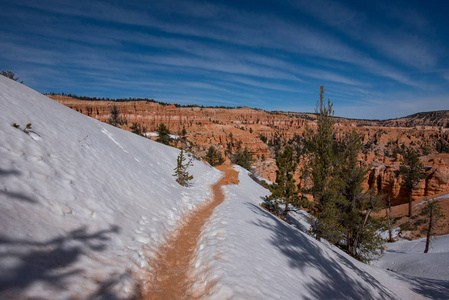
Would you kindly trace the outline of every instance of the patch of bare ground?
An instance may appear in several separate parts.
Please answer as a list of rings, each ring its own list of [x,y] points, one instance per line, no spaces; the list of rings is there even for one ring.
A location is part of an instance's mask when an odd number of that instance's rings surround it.
[[[408,217],[408,203],[406,203],[392,207],[392,228],[401,227],[401,232],[400,237],[408,239],[418,239],[426,236],[426,229],[428,225],[428,216],[419,215],[426,204],[421,202],[431,199],[441,197],[443,198],[437,200],[446,216],[446,217],[439,222],[440,226],[434,229],[435,235],[442,235],[449,234],[449,195],[447,192],[427,197],[419,197],[412,202],[413,208],[413,213],[412,218]],[[384,209],[377,215],[384,217],[386,214]]]
[[[191,290],[194,280],[188,276],[195,253],[196,246],[203,227],[212,214],[215,208],[224,201],[224,195],[222,189],[222,185],[238,184],[238,172],[232,169],[230,165],[216,167],[221,171],[225,172],[225,176],[217,183],[212,186],[213,199],[200,207],[189,216],[188,216],[179,229],[174,232],[169,238],[158,250],[155,257],[151,260],[150,265],[151,272],[147,276],[147,283],[141,287],[141,292],[140,299],[197,299],[202,298],[208,294],[212,286],[207,287],[199,296],[197,292]]]

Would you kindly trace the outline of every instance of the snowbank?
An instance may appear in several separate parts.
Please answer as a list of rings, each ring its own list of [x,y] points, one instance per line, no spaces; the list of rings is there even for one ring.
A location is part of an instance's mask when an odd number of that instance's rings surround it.
[[[348,256],[337,248],[318,242],[303,232],[271,215],[259,206],[268,191],[249,178],[246,170],[236,166],[239,171],[240,185],[225,186],[226,201],[217,208],[203,233],[198,246],[198,253],[195,263],[196,269],[194,274],[200,278],[195,287],[199,289],[211,286],[210,295],[211,299],[424,299],[427,295],[414,290],[413,283],[382,269],[364,264]],[[303,226],[308,225],[305,219]]]
[[[21,84],[0,76],[0,267],[0,298],[43,297],[49,299],[79,299],[92,298],[100,294],[121,298],[131,294],[133,287],[131,275],[135,269],[146,264],[144,252],[161,242],[165,234],[176,226],[183,215],[210,196],[209,185],[218,180],[221,173],[199,161],[189,170],[194,176],[193,185],[188,188],[180,187],[172,176],[179,150],[159,144],[80,114],[56,102]],[[32,130],[27,134],[22,130],[28,122],[32,124]],[[20,128],[12,127],[12,123],[20,124]]]
[[[375,264],[381,267],[387,268],[393,271],[403,274],[432,279],[444,280],[449,281],[449,235],[432,238],[428,253],[424,254],[426,238],[412,241],[405,240],[401,240],[394,243],[388,243],[386,252]]]

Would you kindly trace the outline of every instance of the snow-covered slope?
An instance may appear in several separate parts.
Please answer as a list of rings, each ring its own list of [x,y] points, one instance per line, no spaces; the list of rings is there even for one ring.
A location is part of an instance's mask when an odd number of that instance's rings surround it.
[[[132,273],[146,263],[144,254],[162,242],[165,234],[176,227],[182,215],[211,196],[210,185],[221,177],[221,173],[197,160],[191,170],[194,178],[192,187],[184,188],[177,184],[172,176],[179,151],[97,121],[73,111],[22,85],[0,76],[0,299],[42,298],[47,299],[123,299],[132,295],[134,285]],[[445,299],[449,293],[448,281],[412,278],[360,263],[334,247],[318,242],[304,233],[274,217],[259,207],[262,198],[268,191],[255,183],[242,168],[236,167],[239,171],[239,185],[225,187],[226,199],[215,211],[204,229],[198,245],[192,278],[197,278],[196,289],[210,288],[207,298],[216,299],[415,299],[430,298]],[[32,130],[27,134],[22,130],[27,123],[32,123]],[[20,128],[13,128],[12,123],[20,124]]]
[[[196,285],[201,288],[212,282],[217,282],[211,292],[211,299],[420,299],[428,297],[437,298],[447,291],[444,286],[434,286],[401,277],[382,269],[364,264],[348,256],[335,247],[318,242],[306,234],[274,217],[259,207],[260,200],[268,191],[255,183],[243,168],[238,167],[240,185],[225,187],[227,198],[225,202],[217,208],[201,238],[196,261],[197,273],[201,280]],[[444,289],[439,292],[428,289]]]
[[[221,173],[199,161],[189,170],[194,176],[192,187],[186,188],[177,184],[172,176],[179,150],[159,144],[80,114],[16,82],[0,76],[0,292],[0,298],[40,296],[49,299],[83,299],[112,290],[119,299],[131,293],[132,285],[130,275],[135,267],[145,263],[143,252],[161,242],[165,233],[175,227],[183,214],[211,195],[209,185],[221,178]],[[32,130],[28,135],[11,123],[18,123],[23,130],[28,122],[32,124]]]
[[[394,243],[388,243],[386,252],[376,263],[376,265],[392,270],[399,273],[425,278],[443,280],[449,281],[449,235],[432,238],[428,253],[424,254],[426,238],[412,241],[405,240],[401,240]]]

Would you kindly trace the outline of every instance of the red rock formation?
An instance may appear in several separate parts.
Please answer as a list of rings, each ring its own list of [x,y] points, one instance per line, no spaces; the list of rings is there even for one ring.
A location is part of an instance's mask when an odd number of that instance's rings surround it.
[[[49,96],[53,99],[79,112],[104,122],[108,121],[112,105],[116,105],[122,116],[127,122],[122,128],[129,131],[132,123],[138,123],[146,127],[148,132],[154,132],[160,123],[165,124],[173,134],[180,134],[184,127],[187,132],[187,140],[198,155],[204,156],[209,146],[213,145],[222,153],[235,153],[242,150],[246,147],[256,160],[255,167],[256,173],[272,181],[276,179],[276,169],[274,153],[270,153],[268,145],[258,137],[263,136],[269,140],[276,135],[286,142],[296,135],[304,136],[306,124],[309,128],[316,128],[316,116],[312,114],[290,113],[271,113],[246,107],[233,109],[194,107],[178,107],[174,105],[163,105],[150,101],[128,101],[124,102],[102,101],[84,101],[62,96]],[[400,157],[392,157],[395,148],[400,145],[411,146],[420,151],[432,145],[435,140],[449,141],[449,134],[447,118],[449,112],[441,112],[430,116],[423,114],[417,114],[408,119],[404,118],[396,120],[380,121],[351,120],[340,118],[336,119],[335,129],[337,138],[342,139],[352,130],[357,130],[364,145],[364,152],[360,157],[360,164],[371,165],[371,170],[365,184],[365,188],[374,187],[379,193],[391,194],[393,203],[398,204],[408,202],[407,193],[401,186],[398,176]],[[434,153],[422,159],[427,167],[426,178],[413,194],[415,196],[428,196],[449,191],[449,155]],[[299,181],[300,170],[296,177],[298,184],[304,184]],[[442,120],[436,119],[441,115]]]

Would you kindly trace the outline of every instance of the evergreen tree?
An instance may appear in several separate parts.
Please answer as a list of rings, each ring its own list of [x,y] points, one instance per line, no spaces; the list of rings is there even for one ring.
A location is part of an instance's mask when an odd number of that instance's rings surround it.
[[[433,200],[433,201],[428,202],[421,212],[421,215],[426,216],[428,220],[426,239],[426,243],[424,253],[428,253],[430,242],[431,237],[435,236],[434,235],[435,228],[439,226],[439,222],[443,217],[444,219],[445,215],[441,208],[438,201],[437,200]]]
[[[181,147],[184,148],[189,148],[187,142],[187,132],[185,127],[184,124],[180,134]]]
[[[344,216],[343,225],[346,229],[347,233],[347,250],[352,256],[356,255],[357,246],[358,242],[357,239],[359,227],[364,218],[363,214],[361,212],[363,201],[366,195],[363,190],[362,185],[368,172],[368,168],[363,168],[358,165],[358,155],[362,148],[362,143],[358,135],[354,130],[348,138],[347,149],[345,152],[345,163],[342,170],[341,176],[345,184],[343,194],[345,201],[343,207]]]
[[[187,133],[185,126],[183,126],[181,133],[181,135],[184,139],[186,137]]]
[[[206,154],[205,159],[211,166],[215,166],[220,165],[224,163],[224,159],[220,153],[216,150],[214,146],[210,146]]]
[[[193,176],[191,175],[187,172],[187,168],[192,165],[192,159],[190,159],[185,165],[184,162],[187,159],[185,158],[183,149],[181,149],[181,151],[177,158],[177,165],[175,169],[174,168],[175,174],[172,175],[175,176],[178,183],[183,186],[187,186],[189,185],[189,181],[193,179]]]
[[[165,126],[166,125],[162,123],[160,124],[159,125],[157,129],[158,137],[158,138],[156,141],[166,145],[169,145],[172,140],[171,136],[170,138],[170,133],[169,129]]]
[[[411,217],[413,213],[412,208],[412,198],[413,190],[417,188],[421,180],[425,178],[424,167],[422,163],[421,163],[417,154],[412,148],[408,148],[404,154],[403,161],[400,167],[399,172],[402,178],[402,186],[408,191],[409,201],[409,209],[408,216]]]
[[[109,124],[116,127],[119,127],[119,125],[123,125],[124,123],[121,117],[120,116],[120,112],[116,105],[115,104],[111,107],[110,111],[110,115],[108,121]]]
[[[238,152],[235,157],[235,163],[250,171],[251,169],[251,164],[252,164],[254,160],[249,152],[247,147],[245,147],[243,152]]]
[[[341,158],[337,151],[339,146],[336,140],[333,127],[334,123],[332,117],[334,113],[330,100],[328,100],[327,106],[324,102],[324,89],[322,85],[320,88],[320,99],[315,110],[317,114],[317,129],[315,133],[311,128],[307,128],[305,141],[308,154],[308,161],[302,175],[311,182],[303,189],[307,193],[312,194],[314,203],[312,213],[315,218],[310,231],[315,235],[317,240],[324,238],[331,242],[336,242],[340,240],[344,237],[344,229],[341,224],[341,216],[338,205],[343,202],[342,189],[344,185],[341,176]]]
[[[384,241],[379,233],[384,229],[384,225],[379,218],[374,218],[372,215],[373,212],[379,212],[383,205],[382,198],[379,196],[375,195],[374,190],[371,189],[361,203],[359,213],[363,216],[356,232],[357,234],[354,240],[353,251],[352,256],[362,261],[366,262],[371,260],[373,255],[377,253]]]
[[[294,134],[293,138],[288,141],[288,144],[291,145],[296,154],[296,155],[298,158],[304,155],[306,150],[305,148],[305,144],[304,139],[303,137],[297,134]]]
[[[379,234],[382,224],[379,219],[373,218],[372,212],[379,212],[382,207],[381,197],[376,196],[373,189],[367,192],[364,192],[362,185],[370,168],[360,166],[358,160],[358,155],[361,151],[363,145],[357,133],[354,130],[347,139],[341,176],[344,183],[343,195],[345,201],[342,206],[342,225],[346,231],[346,251],[352,256],[364,260],[369,260],[372,255],[379,249],[382,242],[382,239]]]
[[[132,123],[132,125],[130,127],[131,131],[136,134],[142,136],[144,136],[144,134],[147,130],[147,127],[140,125],[142,124],[136,123]]]
[[[299,209],[307,203],[307,199],[301,195],[300,195],[293,177],[298,165],[292,149],[288,146],[287,146],[284,151],[277,156],[276,163],[278,169],[276,172],[276,182],[269,187],[271,195],[265,199],[268,201],[273,200],[269,207],[265,205],[268,209],[278,211],[282,208],[278,205],[284,206],[281,213],[282,218],[285,220],[289,211]]]

